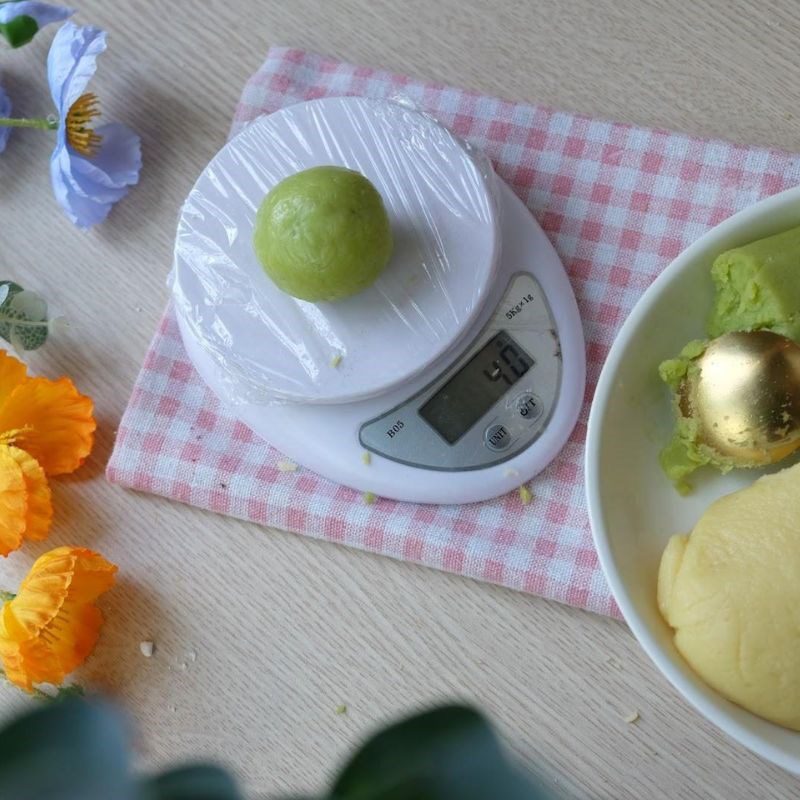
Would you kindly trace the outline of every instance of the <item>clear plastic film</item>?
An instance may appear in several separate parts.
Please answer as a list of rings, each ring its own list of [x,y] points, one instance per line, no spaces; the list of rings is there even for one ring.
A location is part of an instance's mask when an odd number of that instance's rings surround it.
[[[489,159],[475,152],[436,121],[403,103],[354,98],[328,98],[295,105],[254,121],[215,157],[190,192],[180,217],[170,283],[182,332],[213,361],[226,402],[235,404],[324,403],[349,402],[378,394],[415,374],[446,352],[475,319],[494,275],[499,256],[499,221],[496,180]],[[391,260],[374,285],[356,295],[336,302],[311,303],[296,299],[278,289],[264,271],[252,247],[256,212],[268,192],[287,176],[320,164],[343,166],[364,174],[379,190],[390,219],[394,246]]]

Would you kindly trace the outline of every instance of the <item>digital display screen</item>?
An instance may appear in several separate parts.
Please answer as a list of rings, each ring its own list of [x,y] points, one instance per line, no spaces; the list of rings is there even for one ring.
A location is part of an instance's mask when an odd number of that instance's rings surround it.
[[[450,444],[455,444],[533,365],[533,360],[507,332],[500,331],[457,373],[419,409],[419,414],[429,424]]]

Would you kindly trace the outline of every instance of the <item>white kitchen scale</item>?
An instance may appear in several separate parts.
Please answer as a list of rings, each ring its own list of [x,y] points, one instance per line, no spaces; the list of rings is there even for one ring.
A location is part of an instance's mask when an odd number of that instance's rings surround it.
[[[430,117],[396,103],[358,98],[330,98],[295,105],[255,121],[229,143],[208,166],[189,195],[179,222],[172,286],[180,329],[187,353],[201,376],[233,414],[288,458],[340,484],[387,498],[428,503],[464,503],[489,499],[514,489],[544,469],[566,444],[584,400],[585,346],[577,305],[561,260],[528,209],[482,158]],[[364,173],[380,191],[392,222],[395,245],[392,261],[373,288],[339,303],[308,304],[283,294],[269,280],[256,260],[251,243],[255,213],[268,190],[289,173],[321,164],[342,165]]]

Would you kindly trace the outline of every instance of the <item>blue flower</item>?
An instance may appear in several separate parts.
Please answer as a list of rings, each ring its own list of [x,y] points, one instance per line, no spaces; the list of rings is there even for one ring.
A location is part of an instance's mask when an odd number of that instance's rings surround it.
[[[126,126],[116,123],[108,124],[92,129],[92,122],[99,114],[96,95],[83,92],[96,70],[96,59],[106,48],[106,32],[94,27],[80,27],[68,22],[55,35],[48,58],[48,79],[52,97],[58,111],[57,143],[50,162],[51,179],[55,197],[73,223],[84,230],[104,220],[114,204],[128,193],[129,187],[137,183],[142,162],[140,138]]]
[[[73,9],[34,0],[0,0],[0,31],[8,40],[12,47],[19,47],[31,41],[38,31],[46,25],[66,19],[74,13]]]
[[[9,97],[0,84],[0,118],[9,118],[12,110],[12,105]],[[0,127],[0,153],[2,153],[5,149],[12,129],[8,127]]]

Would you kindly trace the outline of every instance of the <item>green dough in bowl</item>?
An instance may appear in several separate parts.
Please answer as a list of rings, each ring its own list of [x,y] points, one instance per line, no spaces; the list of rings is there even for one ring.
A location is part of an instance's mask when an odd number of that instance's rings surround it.
[[[778,234],[758,240],[723,253],[713,262],[712,275],[716,289],[716,301],[708,326],[708,332],[712,338],[733,331],[768,329],[800,342],[800,226]]]
[[[359,173],[342,167],[322,166],[302,171],[283,180],[268,193],[257,213],[253,240],[255,252],[266,273],[281,290],[297,298],[311,302],[334,301],[353,295],[372,285],[388,263],[392,250],[392,238],[390,222],[380,194],[368,179]]]
[[[714,259],[711,272],[715,288],[715,303],[706,328],[711,340],[725,333],[739,331],[770,330],[800,343],[800,225],[778,234],[725,251]],[[660,463],[665,473],[683,494],[692,490],[686,478],[703,465],[710,464],[724,473],[736,467],[761,466],[738,463],[715,452],[699,441],[699,423],[693,418],[684,416],[679,403],[680,386],[687,373],[693,369],[692,363],[705,349],[708,341],[692,341],[676,358],[665,361],[659,367],[660,377],[671,387],[676,420],[675,434],[660,454]]]

